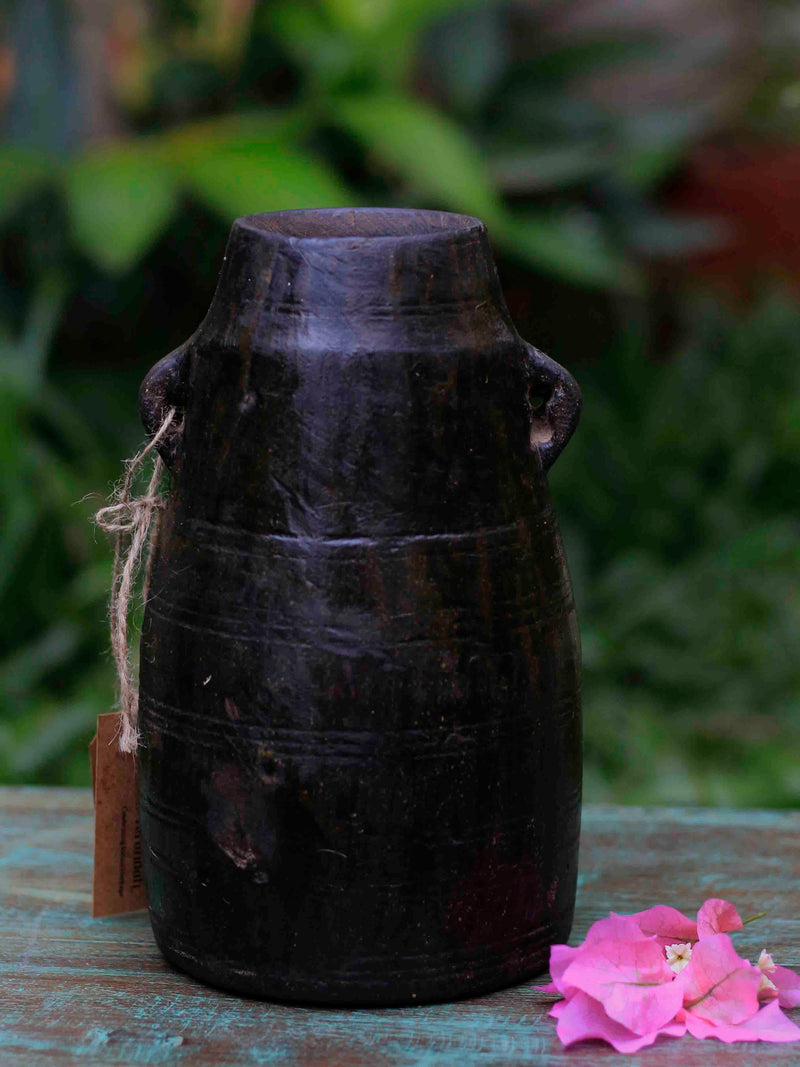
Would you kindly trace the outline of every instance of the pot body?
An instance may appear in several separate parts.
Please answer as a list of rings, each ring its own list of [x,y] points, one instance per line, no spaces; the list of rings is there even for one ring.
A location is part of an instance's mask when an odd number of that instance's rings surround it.
[[[415,1003],[489,991],[546,969],[550,944],[568,938],[576,884],[581,772],[578,635],[569,578],[544,471],[573,430],[579,399],[570,375],[519,339],[504,306],[483,226],[476,220],[431,211],[284,212],[236,220],[212,308],[191,340],[156,366],[142,385],[141,412],[151,433],[168,407],[178,407],[183,424],[160,446],[174,476],[159,534],[142,637],[140,699],[141,816],[150,913],[156,940],[168,960],[200,979],[247,994],[314,1003]]]

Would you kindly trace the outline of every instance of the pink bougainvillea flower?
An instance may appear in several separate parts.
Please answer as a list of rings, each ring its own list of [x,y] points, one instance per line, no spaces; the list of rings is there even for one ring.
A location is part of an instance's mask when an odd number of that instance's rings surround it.
[[[554,1006],[550,1013],[558,1018],[557,1033],[563,1044],[567,1046],[581,1040],[592,1039],[605,1040],[621,1053],[631,1053],[652,1044],[660,1034],[678,1037],[686,1032],[686,1021],[669,1021],[661,1027],[642,1034],[636,1033],[609,1017],[601,1003],[579,990],[567,1001],[563,1001]]]
[[[600,941],[585,947],[562,975],[563,984],[581,991],[601,1003],[609,1017],[636,1034],[644,1035],[660,1028],[674,1018],[683,1001],[683,991],[667,963],[663,949],[654,939],[626,940]]]
[[[725,1042],[800,1040],[800,1027],[783,1015],[780,1008],[800,1006],[800,975],[780,966],[763,950],[755,966],[737,954],[728,933],[744,927],[738,911],[728,902],[714,897],[703,904],[695,922],[675,909],[661,905],[627,916],[614,913],[594,923],[580,946],[554,945],[551,950],[551,983],[543,990],[561,993],[565,999],[552,1006],[550,1014],[557,1019],[558,1036],[566,1046],[590,1038],[605,1040],[620,1052],[634,1052],[654,1042],[660,1034],[677,1037],[687,1032],[698,1038],[715,1037]]]
[[[702,939],[723,932],[735,931],[743,928],[743,922],[736,908],[730,903],[724,900],[716,898],[711,898],[702,905],[697,915],[697,925],[698,937]]]
[[[684,1020],[689,1033],[696,1038],[712,1037],[727,1043],[742,1041],[752,1041],[787,1042],[800,1040],[800,1028],[782,1013],[776,999],[761,1007],[754,1016],[738,1024],[723,1024],[717,1025],[686,1012]]]
[[[773,996],[777,995],[780,1007],[789,1008],[800,1006],[800,976],[790,969],[775,964],[770,954],[763,949],[755,966],[762,972],[763,977],[769,981],[774,990]],[[764,990],[762,986],[762,995]]]
[[[721,933],[705,937],[694,946],[689,966],[682,972],[684,1004],[687,1015],[691,1015],[715,1024],[737,1024],[752,1018],[759,1009],[758,993],[762,972],[737,955],[729,935]]]

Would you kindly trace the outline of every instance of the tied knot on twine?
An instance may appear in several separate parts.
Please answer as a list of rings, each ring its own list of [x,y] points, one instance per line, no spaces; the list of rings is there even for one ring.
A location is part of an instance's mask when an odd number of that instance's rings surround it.
[[[111,645],[117,673],[119,707],[121,715],[119,749],[130,754],[136,751],[139,739],[138,718],[138,687],[130,655],[128,622],[132,593],[140,569],[145,547],[149,545],[142,589],[142,601],[147,602],[153,556],[164,499],[159,490],[164,471],[164,464],[156,448],[176,419],[176,409],[170,409],[156,432],[144,448],[124,463],[124,477],[111,494],[111,503],[97,511],[93,521],[105,532],[115,535],[115,549],[109,609]],[[154,457],[152,474],[145,492],[136,498],[132,496],[137,477],[150,456]]]

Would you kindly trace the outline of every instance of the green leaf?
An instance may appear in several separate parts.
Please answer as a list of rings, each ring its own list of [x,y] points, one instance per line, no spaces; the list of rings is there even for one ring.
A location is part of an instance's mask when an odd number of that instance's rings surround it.
[[[52,270],[37,278],[31,298],[23,332],[17,341],[6,339],[0,342],[0,382],[8,388],[16,386],[23,395],[35,395],[42,387],[46,361],[55,331],[59,323],[67,291],[66,282],[60,271]]]
[[[452,106],[460,113],[474,115],[484,106],[491,91],[498,83],[507,68],[510,56],[511,42],[508,32],[508,12],[491,4],[444,20],[429,31],[427,43],[437,82],[446,87],[446,94]]]
[[[17,649],[9,656],[0,662],[0,691],[8,699],[18,697],[49,672],[57,669],[74,654],[80,642],[80,630],[74,623],[61,620],[56,622],[49,629],[21,648]]]
[[[422,40],[424,34],[438,24],[446,24],[451,15],[474,35],[476,29],[479,36],[483,31],[481,25],[487,8],[502,8],[501,0],[394,0],[392,13],[368,42],[378,74],[393,84],[399,91],[413,79],[416,63],[425,46]],[[493,84],[496,73],[493,40],[484,33],[483,44],[484,69],[482,73],[482,81]],[[479,72],[474,66],[467,76],[473,83]],[[479,49],[472,57],[480,62]],[[466,73],[460,70],[461,82]]]
[[[105,150],[78,159],[68,169],[66,177],[66,194],[70,220],[76,244],[103,269],[115,273],[130,268],[155,242],[173,214],[178,200],[175,178],[156,156],[149,144],[134,143]]]
[[[280,41],[287,54],[291,56],[311,82],[323,87],[331,86],[346,76],[354,61],[353,46],[347,35],[333,31],[317,7],[297,0],[288,2],[265,5],[262,17],[269,33]]]
[[[489,0],[322,0],[322,5],[330,21],[341,32],[351,35],[375,35],[391,29],[395,34],[412,33],[441,19],[452,13],[467,12],[471,9],[477,9],[476,13],[489,4]]]
[[[331,118],[355,136],[379,159],[403,178],[417,194],[432,200],[435,206],[442,206],[476,215],[489,223],[501,217],[501,207],[482,160],[475,146],[461,129],[444,115],[427,105],[404,96],[385,94],[338,98]]]
[[[42,153],[6,145],[0,153],[0,220],[5,219],[27,198],[48,182],[54,174],[55,166],[49,157]]]
[[[606,240],[595,220],[584,213],[529,212],[506,217],[502,224],[494,228],[493,234],[501,243],[538,269],[576,284],[592,288],[607,288],[634,293],[640,289],[641,282],[636,271]]]
[[[301,136],[307,130],[307,116],[298,109],[287,109],[282,111],[258,110],[245,112],[184,124],[154,139],[154,153],[159,162],[170,167],[191,168],[198,159],[206,157],[227,148],[235,149],[243,153],[267,144],[286,142]]]
[[[184,181],[197,197],[227,219],[253,213],[298,208],[346,206],[354,202],[354,197],[327,166],[288,143],[276,141],[271,143],[251,144],[245,147],[230,143],[198,157],[183,172]]]
[[[452,14],[466,15],[472,12],[477,12],[486,7],[500,5],[500,0],[394,0],[392,24],[394,29],[401,31],[405,28],[416,30],[422,29]]]
[[[311,3],[300,0],[287,0],[262,6],[257,18],[269,34],[280,41],[282,47],[302,70],[309,84],[319,93],[325,94],[345,85],[351,88],[355,84],[389,84],[398,88],[406,82],[409,70],[419,52],[419,37],[426,27],[451,13],[485,6],[491,0],[321,0]]]
[[[353,34],[371,33],[381,28],[391,19],[398,0],[322,0],[321,5],[325,10],[330,19],[340,31]]]
[[[69,702],[39,705],[35,720],[15,745],[9,761],[9,770],[14,777],[20,780],[40,780],[44,767],[49,763],[63,758],[70,745],[90,734],[98,713],[105,709],[104,704],[77,699]]]

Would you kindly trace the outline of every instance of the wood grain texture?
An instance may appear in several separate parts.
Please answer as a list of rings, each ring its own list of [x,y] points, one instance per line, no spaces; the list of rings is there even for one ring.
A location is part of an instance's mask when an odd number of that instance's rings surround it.
[[[165,956],[190,974],[232,991],[308,1005],[412,1005],[489,992],[535,975],[548,963],[550,945],[568,937],[575,901],[581,780],[580,653],[571,584],[545,473],[575,429],[581,400],[570,374],[518,337],[503,301],[486,228],[473,217],[415,210],[366,208],[278,212],[235,220],[210,311],[190,339],[147,374],[141,392],[143,422],[151,431],[174,404],[182,417],[181,439],[158,446],[173,472],[154,554],[140,654],[139,763],[142,856],[154,934]]]
[[[756,1045],[725,1046],[715,1041],[665,1040],[635,1056],[623,1057],[595,1042],[564,1051],[546,1014],[551,999],[528,984],[483,998],[421,1008],[360,1010],[311,1010],[243,999],[202,986],[170,968],[156,951],[145,912],[94,921],[91,917],[92,811],[89,790],[0,788],[0,1063],[65,1063],[81,1059],[106,1064],[122,1063],[408,1065],[572,1064],[583,1067],[607,1063],[712,1067],[717,1064],[797,1064],[798,1046]],[[744,915],[767,909],[768,916],[735,935],[738,951],[753,959],[766,946],[783,965],[800,966],[800,813],[586,807],[584,812],[579,896],[573,942],[581,939],[589,924],[612,909],[624,913],[661,901],[691,912],[709,895],[731,899]]]

